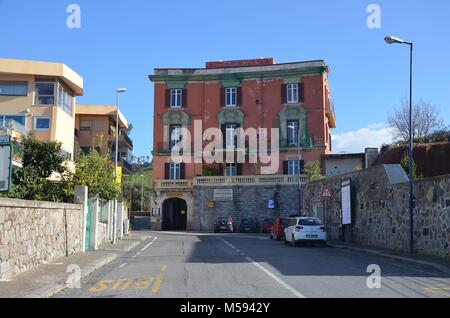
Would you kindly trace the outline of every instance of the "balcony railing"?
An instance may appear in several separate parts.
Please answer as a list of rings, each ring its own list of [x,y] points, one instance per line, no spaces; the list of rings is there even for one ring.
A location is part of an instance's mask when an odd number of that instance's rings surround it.
[[[157,190],[183,190],[192,189],[193,187],[193,180],[154,180],[154,188]]]
[[[11,135],[11,132],[15,132],[23,135],[24,136],[28,136],[30,131],[24,126],[14,120],[10,120],[8,121],[0,121],[0,130],[2,130],[6,131],[8,135]]]
[[[187,189],[191,189],[195,186],[209,186],[213,187],[220,186],[250,186],[273,185],[299,185],[297,184],[305,185],[308,179],[306,175],[295,176],[293,175],[260,175],[256,176],[240,176],[228,177],[224,176],[204,177],[196,177],[192,180],[154,180],[154,186],[156,190],[166,190]]]
[[[306,184],[308,179],[306,175],[294,176],[296,175],[260,175],[256,176],[239,176],[227,177],[223,176],[215,177],[195,177],[193,181],[194,186],[231,186],[235,185],[242,186],[265,185],[294,185],[299,184],[299,176],[300,178],[300,184]]]

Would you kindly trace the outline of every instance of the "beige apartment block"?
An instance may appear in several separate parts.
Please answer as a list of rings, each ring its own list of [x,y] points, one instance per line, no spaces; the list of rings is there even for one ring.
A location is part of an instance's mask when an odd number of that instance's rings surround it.
[[[62,148],[69,161],[73,160],[74,156],[75,136],[74,138],[76,105],[75,97],[83,95],[83,81],[82,77],[66,65],[61,63],[41,62],[24,60],[0,59],[0,130],[18,132],[24,134],[33,133],[37,139],[47,141],[56,141],[62,143]]]
[[[79,104],[76,110],[75,131],[76,141],[80,147],[85,153],[89,153],[94,149],[103,155],[108,154],[111,156],[111,161],[115,161],[116,122],[117,116],[119,120],[118,145],[118,163],[123,169],[123,174],[130,174],[132,171],[132,158],[133,142],[128,134],[131,128],[125,116],[118,110],[116,106],[104,105],[83,105]]]

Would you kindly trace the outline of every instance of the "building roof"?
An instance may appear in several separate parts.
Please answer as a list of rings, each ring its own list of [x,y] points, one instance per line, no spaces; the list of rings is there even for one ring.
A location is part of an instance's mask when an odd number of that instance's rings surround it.
[[[73,90],[75,96],[83,96],[83,79],[80,75],[64,64],[61,63],[45,62],[26,60],[6,59],[0,58],[0,74],[11,74],[30,75],[45,76],[58,77]]]
[[[95,115],[104,116],[106,115],[111,117],[115,120],[116,117],[117,107],[113,105],[94,105],[80,104],[76,104],[75,115]],[[129,129],[129,124],[125,116],[124,116],[119,109],[119,122],[122,128]]]
[[[153,81],[157,81],[162,80],[166,77],[185,77],[189,79],[197,77],[205,79],[212,79],[216,76],[232,75],[237,73],[244,77],[247,76],[251,77],[259,73],[265,73],[277,75],[280,75],[292,72],[309,73],[307,72],[314,73],[329,72],[329,67],[326,65],[324,60],[317,60],[275,64],[272,58],[266,58],[262,59],[206,62],[206,68],[156,68],[150,78]]]
[[[349,153],[345,154],[333,154],[321,155],[322,159],[350,159],[361,158],[365,158],[365,153]]]

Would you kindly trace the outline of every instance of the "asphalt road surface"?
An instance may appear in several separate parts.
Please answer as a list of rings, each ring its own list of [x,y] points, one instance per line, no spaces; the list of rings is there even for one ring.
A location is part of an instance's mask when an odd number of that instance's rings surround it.
[[[67,289],[55,297],[76,298],[95,297],[184,298],[278,298],[307,297],[356,298],[365,297],[376,298],[380,297],[399,298],[418,297],[422,298],[435,297],[450,298],[450,276],[389,259],[352,251],[328,247],[292,247],[277,241],[272,241],[264,235],[179,233],[147,232],[154,237],[145,241],[129,252],[124,253],[111,263],[103,267],[82,281],[81,289]],[[369,288],[367,282],[372,287],[377,284],[377,279],[369,278],[368,266],[377,265],[381,271],[381,279],[379,288]]]

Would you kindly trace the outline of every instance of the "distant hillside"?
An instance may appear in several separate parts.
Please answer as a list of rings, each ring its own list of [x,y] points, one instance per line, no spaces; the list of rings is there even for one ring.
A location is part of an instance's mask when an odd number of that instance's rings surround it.
[[[417,167],[418,175],[421,175],[425,178],[443,175],[450,174],[450,142],[441,142],[443,143],[419,144],[414,147],[413,157]],[[387,164],[399,164],[404,154],[408,152],[408,145],[395,147],[381,153],[377,161],[376,165]]]

